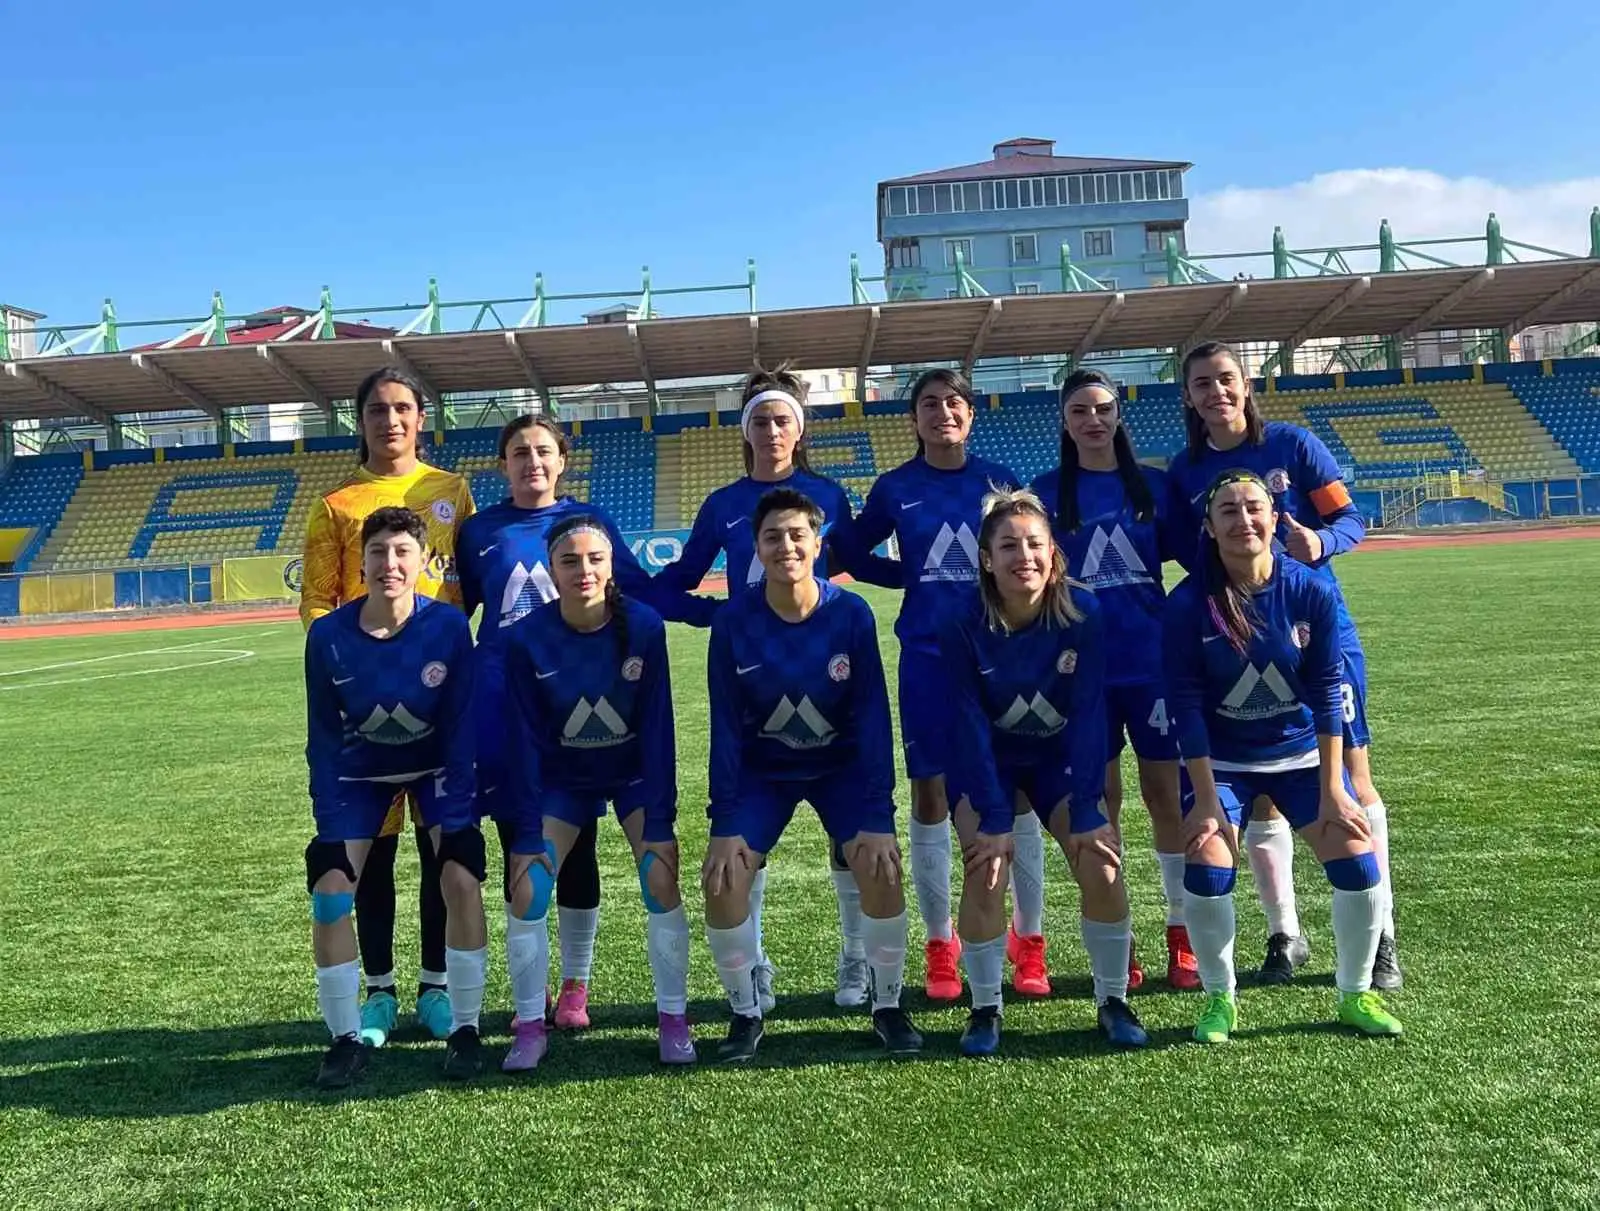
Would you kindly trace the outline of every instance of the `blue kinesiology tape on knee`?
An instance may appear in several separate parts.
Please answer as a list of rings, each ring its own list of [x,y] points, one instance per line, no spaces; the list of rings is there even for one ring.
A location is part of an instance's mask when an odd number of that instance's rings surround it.
[[[1376,886],[1380,881],[1380,873],[1375,856],[1369,852],[1358,856],[1335,859],[1324,863],[1324,869],[1330,883],[1335,889],[1355,892],[1364,891]]]
[[[1190,893],[1204,897],[1221,897],[1232,893],[1236,880],[1236,867],[1223,867],[1186,863],[1184,873],[1184,888]]]
[[[669,911],[656,897],[650,889],[648,881],[648,871],[659,860],[657,854],[648,850],[639,861],[638,874],[642,901],[648,912],[654,914],[663,914]]]
[[[352,892],[313,892],[311,898],[311,908],[313,920],[320,925],[332,925],[353,914],[354,896]]]
[[[555,886],[555,877],[541,863],[533,862],[528,866],[527,877],[531,892],[529,908],[520,918],[526,921],[537,921],[547,915]],[[556,862],[556,852],[553,843],[546,839],[543,845],[543,852],[553,868]]]

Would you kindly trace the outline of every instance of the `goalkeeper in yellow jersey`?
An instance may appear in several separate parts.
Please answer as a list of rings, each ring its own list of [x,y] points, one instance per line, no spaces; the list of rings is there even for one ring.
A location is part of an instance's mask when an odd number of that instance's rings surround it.
[[[416,587],[419,592],[460,607],[461,597],[456,570],[456,539],[461,523],[474,509],[466,479],[420,462],[417,443],[425,421],[424,390],[411,376],[391,367],[368,374],[355,393],[361,435],[360,466],[346,481],[311,508],[304,553],[300,614],[305,627],[343,604],[365,595],[360,534],[365,519],[378,508],[401,505],[414,511],[427,525],[427,560]],[[399,1012],[394,971],[395,888],[394,867],[407,799],[398,795],[367,860],[356,891],[355,918],[367,993],[361,1012],[361,1038],[371,1046],[382,1046],[395,1028]],[[446,1039],[452,1027],[445,972],[445,909],[435,852],[418,819],[413,820],[421,869],[420,909],[421,961],[416,1009],[418,1021],[437,1039]]]

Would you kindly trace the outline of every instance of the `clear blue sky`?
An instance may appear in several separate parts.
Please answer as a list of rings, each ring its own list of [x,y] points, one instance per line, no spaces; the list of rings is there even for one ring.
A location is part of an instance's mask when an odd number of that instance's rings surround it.
[[[325,282],[341,307],[423,299],[427,275],[438,274],[445,299],[528,294],[536,269],[552,291],[630,287],[648,262],[658,286],[741,280],[747,255],[757,258],[763,308],[847,302],[849,252],[876,268],[874,185],[879,179],[984,159],[994,141],[1020,135],[1055,137],[1058,153],[1193,160],[1191,194],[1233,185],[1278,186],[1335,168],[1404,166],[1519,183],[1597,174],[1600,146],[1593,137],[1600,40],[1591,0],[1551,0],[1526,20],[1504,5],[1239,3],[1199,17],[1191,4],[888,3],[479,3],[358,5],[153,5],[0,0],[0,300],[48,312],[56,322],[92,321],[108,294],[124,319],[203,313],[217,288],[233,312],[283,303],[312,305]]]

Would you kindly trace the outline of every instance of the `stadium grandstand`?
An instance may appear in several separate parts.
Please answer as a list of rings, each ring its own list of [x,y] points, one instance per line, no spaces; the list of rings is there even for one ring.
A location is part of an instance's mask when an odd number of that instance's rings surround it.
[[[728,377],[787,358],[830,375],[808,437],[815,469],[840,481],[858,504],[878,474],[911,456],[914,441],[897,397],[909,375],[929,364],[1008,366],[1035,388],[992,394],[975,430],[975,450],[1031,476],[1057,461],[1058,412],[1052,383],[1078,363],[1129,367],[1126,421],[1141,457],[1162,464],[1183,442],[1182,403],[1169,371],[1176,351],[1207,337],[1238,342],[1249,352],[1265,414],[1309,427],[1333,450],[1370,525],[1396,527],[1600,515],[1600,359],[1559,356],[1517,361],[1527,331],[1568,325],[1557,352],[1593,348],[1600,307],[1600,209],[1585,258],[1506,240],[1492,216],[1481,238],[1407,246],[1382,227],[1377,245],[1292,252],[1283,241],[1244,262],[1272,275],[1258,279],[1167,244],[1164,285],[1109,289],[1072,264],[1064,247],[1059,289],[996,295],[959,265],[947,298],[878,302],[853,261],[850,305],[797,311],[758,312],[753,262],[743,284],[652,291],[651,284],[573,322],[551,323],[559,304],[602,304],[622,293],[546,295],[541,281],[530,299],[444,303],[432,282],[426,307],[393,327],[372,322],[402,308],[335,309],[326,289],[319,307],[227,316],[219,295],[206,317],[120,325],[109,301],[98,325],[45,328],[43,316],[8,306],[0,332],[4,475],[0,477],[0,617],[295,598],[307,511],[355,467],[356,440],[348,396],[366,371],[395,363],[419,378],[432,400],[428,462],[467,474],[480,503],[503,495],[493,449],[499,423],[518,412],[545,408],[567,423],[575,443],[563,487],[612,511],[649,567],[670,560],[705,494],[740,473],[740,445]],[[661,316],[655,302],[668,296],[684,306],[742,291],[742,311]],[[1472,264],[1450,265],[1435,253],[1445,243],[1471,246]],[[1431,339],[1463,354],[1419,359],[1415,351]]]

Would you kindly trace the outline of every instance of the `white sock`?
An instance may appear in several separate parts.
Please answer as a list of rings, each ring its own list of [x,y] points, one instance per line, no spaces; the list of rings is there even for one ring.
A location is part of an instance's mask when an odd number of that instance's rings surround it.
[[[749,899],[749,915],[754,927],[757,962],[765,961],[763,918],[764,900],[767,882],[768,868],[764,866],[759,868],[753,878]]]
[[[336,1039],[351,1035],[359,1035],[361,1027],[359,1001],[361,978],[359,961],[354,961],[316,969],[319,1007],[332,1037]]]
[[[951,896],[950,889],[951,831],[949,818],[935,824],[925,824],[913,818],[909,825],[914,889],[928,940],[948,940],[952,935],[950,914]]]
[[[863,917],[860,901],[860,892],[853,873],[849,871],[831,870],[831,876],[835,889],[838,906],[843,953],[854,960],[866,957]]]
[[[1164,897],[1166,902],[1166,923],[1169,927],[1185,925],[1184,904],[1185,900],[1184,873],[1186,858],[1184,852],[1172,853],[1157,852]]]
[[[1332,921],[1336,952],[1336,985],[1341,992],[1350,993],[1367,991],[1370,987],[1371,971],[1380,936],[1383,899],[1382,888],[1376,886],[1362,891],[1332,890]]]
[[[376,991],[386,991],[391,994],[395,994],[395,977],[392,969],[390,972],[378,975],[369,975],[365,977],[365,985],[368,995]]]
[[[872,1007],[874,1011],[899,1006],[905,965],[907,940],[907,917],[903,910],[893,918],[862,917],[862,934],[865,950],[872,973]]]
[[[1301,936],[1292,873],[1294,837],[1288,819],[1278,816],[1265,821],[1251,821],[1244,832],[1249,863],[1260,902],[1267,918],[1269,935],[1281,933],[1291,937]]]
[[[1234,945],[1236,929],[1235,907],[1232,893],[1214,898],[1185,891],[1185,914],[1186,926],[1197,963],[1203,987],[1207,993],[1222,992],[1232,995],[1236,987],[1234,960]]]
[[[680,905],[668,913],[647,913],[647,950],[658,1012],[680,1015],[686,1013],[690,933],[684,906]]]
[[[1012,862],[1010,884],[1013,900],[1012,927],[1018,935],[1028,937],[1042,935],[1044,907],[1044,851],[1043,836],[1038,815],[1031,811],[1014,817],[1013,826],[1014,857]]]
[[[483,1003],[486,980],[487,948],[464,950],[446,947],[446,977],[454,1030],[467,1026],[478,1028]]]
[[[524,1023],[543,1022],[546,1008],[549,956],[548,917],[542,917],[535,921],[526,921],[508,911],[506,933],[507,966],[517,1016]]]
[[[1374,856],[1379,869],[1382,895],[1382,932],[1391,937],[1395,935],[1394,896],[1390,872],[1387,809],[1380,798],[1363,807],[1371,832],[1371,840]]]
[[[447,972],[423,969],[418,972],[419,984],[443,987],[447,985]]]
[[[759,1018],[762,1014],[752,974],[758,955],[757,935],[753,917],[748,917],[740,925],[725,929],[706,926],[707,941],[719,976],[734,1012],[742,1016]]]
[[[586,983],[590,980],[598,922],[599,908],[577,909],[558,906],[558,928],[562,981],[573,980]]]
[[[1081,938],[1089,957],[1096,1003],[1101,1004],[1112,998],[1127,1000],[1129,959],[1132,941],[1131,915],[1116,922],[1102,922],[1081,918]]]
[[[992,1006],[998,1008],[1002,1006],[1002,984],[1006,937],[1002,936],[978,943],[962,938],[962,957],[967,973],[974,1009]]]

